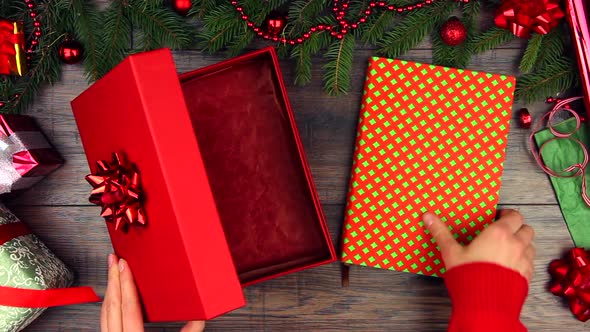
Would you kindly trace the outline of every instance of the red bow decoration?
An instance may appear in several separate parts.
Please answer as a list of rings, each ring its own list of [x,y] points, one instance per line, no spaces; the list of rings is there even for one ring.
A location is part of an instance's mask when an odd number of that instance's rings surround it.
[[[547,34],[553,28],[558,25],[559,21],[565,16],[559,5],[559,0],[503,0],[501,5],[497,10],[495,16],[495,23],[498,27],[510,30],[517,36],[523,38],[529,38],[532,31],[542,34]]]
[[[103,160],[97,162],[97,173],[85,176],[86,180],[92,185],[93,189],[89,199],[91,203],[102,206],[101,216],[108,222],[114,222],[116,230],[120,229],[126,232],[128,225],[145,226],[146,222],[146,218],[142,205],[143,194],[140,187],[140,178],[138,172],[133,166],[126,163],[118,153],[113,153],[113,159],[111,164]]]
[[[13,70],[13,64],[21,60],[16,59],[17,53],[15,45],[24,45],[24,35],[22,31],[18,33],[14,33],[15,25],[17,23],[7,20],[0,20],[0,74],[10,74]]]
[[[581,248],[575,248],[570,251],[565,259],[560,259],[552,261],[549,266],[549,271],[554,279],[550,287],[550,291],[557,296],[563,296],[569,300],[570,308],[575,317],[580,321],[584,322],[590,319],[590,260],[589,253]]]

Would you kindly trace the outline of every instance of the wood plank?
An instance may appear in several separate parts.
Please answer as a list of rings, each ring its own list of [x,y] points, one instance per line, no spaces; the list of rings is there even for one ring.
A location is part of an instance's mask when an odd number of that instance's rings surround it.
[[[344,202],[347,189],[358,114],[367,60],[374,53],[370,49],[356,52],[352,73],[353,80],[350,94],[338,97],[329,97],[322,91],[321,68],[324,62],[319,58],[314,61],[314,81],[306,87],[293,87],[293,65],[288,61],[281,62],[294,111],[311,167],[314,174],[322,201],[327,204],[339,204]],[[62,82],[44,90],[29,113],[36,117],[50,139],[67,160],[67,164],[31,190],[12,201],[14,205],[87,205],[88,186],[83,179],[88,170],[77,130],[68,102],[87,87],[79,66],[65,66]],[[518,128],[516,113],[512,122],[500,200],[506,204],[556,204],[548,179],[535,164],[527,151],[525,141],[528,131]],[[508,74],[516,74],[513,68],[520,51],[511,49],[500,49],[477,56],[470,68]],[[224,57],[207,55],[196,51],[183,51],[175,53],[178,70],[182,72],[219,62]],[[410,52],[402,58],[416,61],[429,62],[431,55],[430,50],[418,49]],[[529,106],[531,113],[538,115],[546,111],[547,107],[543,102]],[[516,104],[513,109],[518,110],[522,105]],[[55,190],[63,187],[67,190]]]
[[[326,330],[391,331],[440,331],[444,329],[450,313],[450,305],[444,285],[438,279],[370,268],[352,267],[350,276],[351,286],[345,289],[340,287],[340,265],[335,263],[283,277],[247,288],[245,292],[248,302],[247,306],[208,323],[208,331],[322,331]],[[77,271],[79,284],[93,286],[102,297],[106,288],[106,256],[111,250],[105,228],[98,216],[98,207],[11,206],[12,210],[34,230],[56,254]],[[579,331],[582,325],[575,320],[561,301],[546,290],[548,279],[546,268],[548,263],[570,247],[572,243],[557,206],[519,206],[520,210],[537,232],[536,243],[538,253],[535,263],[536,276],[531,285],[530,294],[523,311],[523,320],[531,331],[558,331],[567,326]],[[31,326],[29,331],[96,331],[98,327],[100,306],[95,304],[50,309]],[[333,239],[338,241],[343,215],[343,205],[326,205],[325,211]],[[179,324],[150,324],[147,331],[176,331]],[[173,282],[174,276],[170,277],[161,282]]]

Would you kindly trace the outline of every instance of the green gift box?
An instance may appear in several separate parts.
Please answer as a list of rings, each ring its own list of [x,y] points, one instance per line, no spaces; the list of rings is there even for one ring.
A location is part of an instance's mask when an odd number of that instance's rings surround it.
[[[59,259],[33,234],[21,230],[26,229],[15,215],[0,203],[0,286],[18,289],[31,289],[42,290],[69,287],[74,281],[73,272]],[[0,305],[0,331],[7,332],[18,331],[24,328],[40,315],[47,308],[32,308],[5,306]]]

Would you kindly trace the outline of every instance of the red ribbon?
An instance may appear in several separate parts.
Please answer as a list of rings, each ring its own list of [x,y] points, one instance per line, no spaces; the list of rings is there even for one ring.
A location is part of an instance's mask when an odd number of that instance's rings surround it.
[[[588,165],[590,159],[588,151],[584,143],[578,139],[571,136],[578,131],[581,125],[581,120],[579,115],[571,108],[565,106],[576,100],[583,99],[583,97],[572,97],[558,102],[553,108],[541,118],[534,127],[529,136],[529,145],[534,158],[544,172],[551,176],[561,178],[568,178],[581,177],[582,184],[581,191],[582,200],[590,207],[590,198],[587,192],[586,175],[585,171]],[[579,145],[583,153],[584,159],[580,162],[573,164],[559,172],[550,169],[544,162],[541,157],[542,151],[547,144],[558,139],[569,139]],[[570,132],[559,132],[553,127],[552,122],[555,115],[562,110],[570,113],[576,120],[576,126],[574,130]],[[538,131],[545,121],[546,120],[551,132],[555,137],[544,142],[537,151],[534,138],[535,133]]]
[[[93,189],[89,200],[94,204],[102,206],[101,216],[107,221],[115,223],[115,229],[127,230],[128,225],[143,226],[146,224],[146,219],[142,204],[142,192],[140,188],[140,178],[138,173],[133,166],[126,163],[119,154],[113,152],[113,161],[110,163],[102,160],[97,162],[97,172],[86,176],[86,180],[92,185]]]
[[[581,248],[575,248],[570,251],[565,259],[560,259],[552,261],[549,266],[549,271],[554,279],[550,286],[550,291],[557,296],[563,296],[567,298],[569,302],[571,311],[578,320],[584,322],[590,319],[590,260],[587,251]]]
[[[498,27],[510,30],[515,35],[522,38],[529,38],[532,31],[542,34],[547,34],[553,28],[558,25],[559,21],[565,16],[559,5],[559,0],[504,0],[501,5],[497,10],[495,16],[495,23]]]
[[[99,302],[101,301],[91,287],[81,287],[61,288],[47,289],[43,290],[16,288],[0,286],[0,305],[5,306],[31,308],[42,308],[78,304],[92,302]],[[27,235],[31,233],[24,223],[19,222],[0,225],[0,245],[1,245],[17,237]]]
[[[11,63],[19,59],[15,59],[16,54],[15,45],[18,44],[24,44],[24,35],[22,32],[15,34],[14,31],[14,22],[6,20],[0,20],[0,74],[11,74]]]

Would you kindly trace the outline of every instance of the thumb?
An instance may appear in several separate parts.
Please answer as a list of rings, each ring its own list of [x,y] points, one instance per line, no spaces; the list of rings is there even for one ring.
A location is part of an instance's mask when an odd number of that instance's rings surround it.
[[[205,326],[205,322],[203,321],[190,321],[182,328],[180,332],[200,332],[204,331]]]
[[[423,222],[432,235],[440,249],[443,257],[447,257],[450,253],[458,247],[461,247],[456,241],[446,224],[442,222],[438,216],[432,213],[428,212],[422,216]]]

